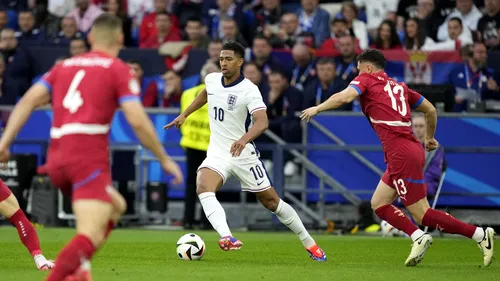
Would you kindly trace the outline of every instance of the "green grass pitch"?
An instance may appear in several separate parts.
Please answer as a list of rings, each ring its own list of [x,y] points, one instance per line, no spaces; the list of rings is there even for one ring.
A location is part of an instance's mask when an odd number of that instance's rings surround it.
[[[262,232],[234,233],[244,244],[242,251],[223,252],[217,245],[218,238],[215,232],[197,232],[205,241],[207,249],[205,256],[199,261],[183,261],[176,256],[175,242],[185,231],[163,231],[118,229],[112,235],[106,246],[97,253],[92,264],[92,268],[94,281],[159,281],[173,280],[222,281],[270,280],[274,281],[285,280],[324,280],[409,281],[413,280],[424,281],[435,280],[444,281],[467,280],[483,280],[487,281],[500,280],[500,264],[496,261],[488,268],[482,267],[482,255],[474,242],[464,239],[447,239],[435,238],[434,243],[421,264],[414,268],[406,268],[403,263],[410,250],[410,240],[402,238],[389,238],[346,236],[345,237],[317,234],[313,236],[328,255],[326,264],[312,261],[295,235],[287,232],[272,233]],[[1,227],[0,232],[0,281],[27,281],[44,280],[46,273],[37,271],[33,261],[19,240],[16,230],[12,227]],[[38,230],[44,253],[47,258],[53,258],[75,232],[71,229],[46,229]]]

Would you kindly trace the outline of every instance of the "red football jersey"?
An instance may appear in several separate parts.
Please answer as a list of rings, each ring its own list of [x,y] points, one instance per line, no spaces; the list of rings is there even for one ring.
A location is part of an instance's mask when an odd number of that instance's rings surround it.
[[[109,160],[108,135],[112,119],[116,110],[122,102],[130,100],[140,101],[140,87],[128,65],[119,59],[100,52],[91,52],[83,55],[67,59],[52,68],[39,82],[45,85],[51,93],[52,97],[53,121],[50,131],[51,141],[49,153],[49,159],[65,163],[75,161],[81,161],[82,157],[88,160]]]
[[[411,122],[411,109],[419,106],[425,98],[420,94],[408,88],[406,84],[402,83],[398,83],[384,72],[382,71],[373,74],[363,73],[352,80],[349,86],[354,88],[360,96],[360,104],[363,112],[368,119],[379,138],[386,153],[401,144],[401,140],[408,141],[418,142],[412,131]]]

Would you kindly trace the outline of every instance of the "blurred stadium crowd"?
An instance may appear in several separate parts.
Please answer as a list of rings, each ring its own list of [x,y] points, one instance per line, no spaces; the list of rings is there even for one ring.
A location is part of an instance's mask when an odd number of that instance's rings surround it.
[[[267,104],[271,130],[288,142],[301,142],[300,123],[293,113],[321,102],[345,87],[357,74],[355,57],[358,53],[367,48],[376,48],[384,50],[403,50],[414,53],[424,51],[462,51],[464,62],[450,77],[449,84],[453,86],[453,111],[467,111],[467,103],[483,100],[500,100],[500,76],[486,65],[489,52],[500,50],[500,0],[366,0],[342,1],[295,0],[45,0],[1,0],[0,5],[0,74],[1,92],[0,105],[14,105],[36,78],[31,67],[32,55],[25,50],[31,46],[67,47],[72,57],[89,51],[86,36],[95,18],[102,13],[111,13],[122,17],[126,48],[157,49],[164,61],[167,72],[159,74],[162,81],[147,79],[143,76],[145,65],[139,60],[128,61],[141,83],[143,105],[149,107],[179,107],[183,91],[189,90],[182,83],[183,71],[193,50],[208,52],[208,61],[199,61],[199,72],[204,73],[217,70],[219,53],[223,43],[229,40],[236,41],[247,47],[246,63],[243,69],[244,75],[258,85]],[[271,52],[278,49],[292,52],[293,67],[286,66]],[[359,104],[355,102],[340,109],[344,111],[360,111]],[[285,175],[293,174],[297,169],[289,168],[285,168]],[[325,57],[317,58],[318,51],[329,54]]]

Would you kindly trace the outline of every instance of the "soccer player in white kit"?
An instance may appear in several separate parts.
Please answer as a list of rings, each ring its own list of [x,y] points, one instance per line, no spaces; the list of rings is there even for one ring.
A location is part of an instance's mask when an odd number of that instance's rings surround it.
[[[200,108],[208,102],[211,134],[207,157],[198,169],[197,180],[197,193],[205,213],[214,228],[220,234],[219,246],[224,251],[241,249],[242,242],[233,237],[227,223],[224,209],[214,194],[226,181],[232,175],[238,178],[242,186],[242,190],[255,193],[260,202],[268,209],[276,215],[280,221],[292,230],[299,237],[312,259],[319,261],[326,261],[326,255],[306,230],[301,220],[293,208],[287,203],[280,199],[272,185],[258,152],[252,141],[263,133],[268,127],[268,121],[265,104],[258,87],[241,74],[241,68],[244,62],[244,48],[237,42],[227,42],[223,46],[220,56],[221,73],[211,73],[205,77],[206,89],[202,91],[188,108],[174,120],[165,126],[164,130],[174,126],[179,128],[190,114]],[[247,117],[251,114],[251,127],[247,129]]]

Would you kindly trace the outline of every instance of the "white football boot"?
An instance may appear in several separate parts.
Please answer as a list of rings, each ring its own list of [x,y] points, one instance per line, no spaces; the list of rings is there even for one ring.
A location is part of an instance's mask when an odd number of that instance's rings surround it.
[[[405,263],[406,266],[415,266],[421,262],[428,248],[432,245],[433,241],[432,235],[425,233],[415,241],[414,241],[412,245],[412,249],[410,254],[406,260]]]
[[[496,233],[495,233],[494,229],[493,229],[489,227],[484,230],[485,231],[485,235],[484,239],[480,242],[478,244],[479,247],[482,253],[483,253],[484,263],[485,266],[489,266],[492,262],[492,260],[494,256],[494,241]]]

